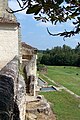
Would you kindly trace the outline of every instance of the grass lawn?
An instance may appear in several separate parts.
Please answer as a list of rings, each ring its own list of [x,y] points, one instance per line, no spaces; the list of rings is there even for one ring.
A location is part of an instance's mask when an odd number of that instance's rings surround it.
[[[75,98],[71,95],[65,91],[64,90],[61,92],[56,92],[58,91],[52,92],[41,92],[40,94],[44,95],[47,100],[51,103],[53,103],[51,105],[52,109],[56,115],[57,120],[80,120],[80,106],[79,108],[80,104],[80,100],[79,100]]]
[[[60,92],[56,91],[50,92],[40,92],[40,94],[44,95],[47,100],[51,103],[52,103],[51,105],[52,109],[56,115],[57,120],[80,120],[80,99],[76,98],[70,94],[63,90]],[[51,79],[60,84],[66,87],[75,93],[79,95],[80,95],[80,68],[74,67],[55,66],[48,66],[48,72],[44,75],[48,76]],[[43,74],[40,74],[40,76],[50,84],[55,85],[48,80],[48,79],[43,76]]]
[[[52,85],[57,86],[54,84],[50,81],[44,76],[42,75],[44,74],[39,73],[39,77],[44,80],[49,84],[47,85]]]
[[[48,66],[48,71],[45,75],[49,77],[51,79],[60,84],[64,86],[78,95],[80,95],[80,68],[78,67],[73,67],[65,66],[67,67],[61,66]]]

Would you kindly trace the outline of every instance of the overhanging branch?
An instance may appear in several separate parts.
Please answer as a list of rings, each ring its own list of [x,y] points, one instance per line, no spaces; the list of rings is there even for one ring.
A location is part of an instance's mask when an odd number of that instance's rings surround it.
[[[79,34],[80,30],[79,28],[74,31],[73,29],[73,31],[69,31],[69,32],[65,30],[65,32],[63,32],[55,34],[51,33],[47,27],[47,33],[48,31],[49,35],[54,36],[63,36],[64,38],[63,39],[67,37],[75,36],[75,34]]]

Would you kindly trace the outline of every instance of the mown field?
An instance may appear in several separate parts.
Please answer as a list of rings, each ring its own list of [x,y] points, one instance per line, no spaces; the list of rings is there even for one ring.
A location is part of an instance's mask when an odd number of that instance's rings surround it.
[[[75,93],[79,95],[80,95],[80,68],[78,67],[73,67],[65,66],[67,67],[61,66],[48,66],[47,69],[48,67],[48,71],[45,75],[49,77],[51,79],[60,84],[64,86]]]
[[[42,92],[39,94],[43,94],[47,100],[51,103],[52,103],[51,106],[53,110],[56,115],[57,120],[80,120],[80,99],[76,98],[70,94],[63,90],[60,92],[56,91],[50,92]],[[45,75],[49,77],[49,78],[62,85],[66,87],[70,90],[79,95],[80,95],[80,68],[74,67],[69,67],[65,66],[67,67],[62,66],[58,67],[60,66],[48,66],[48,71]],[[39,75],[48,82],[50,83],[48,84],[54,84],[52,83],[49,81],[48,80],[48,79],[44,77],[42,73]]]

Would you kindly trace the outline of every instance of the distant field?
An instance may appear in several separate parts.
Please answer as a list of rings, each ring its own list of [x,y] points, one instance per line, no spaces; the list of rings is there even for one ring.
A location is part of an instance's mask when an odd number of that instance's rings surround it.
[[[73,67],[65,66],[67,67],[61,66],[48,66],[48,71],[45,75],[49,77],[49,78],[62,85],[66,87],[70,90],[79,95],[80,95],[80,68],[78,67]]]
[[[48,101],[52,103],[52,105],[51,105],[54,112],[56,114],[57,120],[80,120],[80,99],[78,99],[66,92],[67,91],[62,90],[61,92],[56,91],[52,92],[42,92],[39,94],[43,94]],[[80,68],[76,67],[69,67],[59,66],[61,67],[57,66],[48,66],[48,71],[45,75],[49,77],[49,78],[62,85],[66,87],[70,90],[79,95],[80,95]],[[51,84],[55,85],[52,82],[48,81],[48,79],[44,77],[42,73],[39,75],[50,84]]]

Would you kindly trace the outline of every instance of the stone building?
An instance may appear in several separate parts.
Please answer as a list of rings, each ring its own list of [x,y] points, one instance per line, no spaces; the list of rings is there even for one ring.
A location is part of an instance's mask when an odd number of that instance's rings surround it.
[[[36,65],[37,53],[37,49],[34,48],[27,44],[23,42],[21,44],[20,35],[20,24],[18,23],[16,18],[14,14],[11,14],[7,11],[10,11],[10,9],[8,6],[8,0],[0,0],[0,70],[1,68],[0,73],[0,120],[42,120],[42,117],[41,119],[37,119],[45,115],[45,118],[52,118],[52,119],[49,120],[53,120],[52,115],[51,117],[49,106],[47,103],[45,105],[45,101],[40,98],[40,99],[36,97],[37,84]],[[26,78],[21,74],[20,73],[20,66],[21,64],[24,69],[25,67]],[[29,104],[31,106],[33,107],[31,108],[29,108]],[[31,104],[33,103],[34,107]],[[43,115],[42,113],[43,111]],[[35,109],[34,108],[35,106]],[[49,114],[49,117],[48,116]],[[34,101],[34,103],[33,102]],[[35,105],[34,104],[35,103]]]
[[[19,23],[18,23],[16,18],[14,14],[9,13],[8,11],[10,11],[10,8],[8,6],[8,0],[0,0],[0,69],[3,67],[16,56],[19,56],[19,46],[20,36],[19,32],[20,34],[19,30],[20,32],[20,27]]]
[[[0,93],[3,94],[4,97],[7,96],[1,90],[5,91],[6,88],[9,89],[10,86],[12,87],[13,94],[12,98],[13,97],[12,101],[8,102],[7,107],[11,105],[12,102],[13,104],[13,106],[7,111],[2,111],[2,109],[0,106],[0,118],[1,120],[4,116],[2,112],[9,114],[9,113],[11,114],[7,116],[13,117],[14,115],[12,114],[18,115],[18,118],[20,112],[20,120],[26,120],[25,118],[26,110],[26,94],[25,87],[30,89],[29,90],[30,95],[34,95],[35,97],[35,93],[36,89],[35,89],[37,85],[36,66],[37,53],[36,49],[25,43],[21,43],[20,30],[20,25],[17,20],[14,14],[9,13],[10,9],[8,6],[8,0],[0,0],[0,71],[0,81],[1,79],[0,88]],[[19,73],[19,63],[20,63],[25,67],[26,73],[27,78],[26,78],[28,82],[25,83],[24,78]],[[6,106],[4,105],[5,101],[6,102],[4,98],[4,104],[3,102],[2,100],[2,96],[0,96],[0,101],[2,101],[3,105]],[[12,86],[11,86],[11,82],[9,80],[9,86],[7,86],[9,78],[12,82]],[[17,108],[17,112],[16,113],[16,109],[14,105],[14,101],[15,103]],[[5,79],[6,77],[6,82],[5,84],[5,80],[3,81],[1,80],[3,80],[2,77]],[[6,120],[12,120],[14,119],[9,118],[9,119],[6,118]],[[19,120],[19,119],[15,117],[14,120],[18,120]],[[4,81],[4,83],[5,86],[3,87],[2,85]],[[9,90],[8,91],[8,92],[6,91],[7,95],[8,94]],[[31,84],[27,84],[29,82]],[[9,93],[11,95],[12,93]],[[16,76],[15,74],[16,72]],[[1,103],[0,105],[1,107]],[[19,111],[18,110],[19,107]],[[18,114],[17,113],[18,111]]]
[[[22,42],[21,44],[22,48],[21,46],[22,60],[22,65],[25,66],[26,75],[27,79],[26,84],[26,92],[29,93],[31,94],[29,95],[34,95],[35,96],[36,95],[37,85],[37,73],[36,72],[37,68],[36,64],[38,63],[36,63],[37,57],[37,49],[29,45],[24,42]]]

